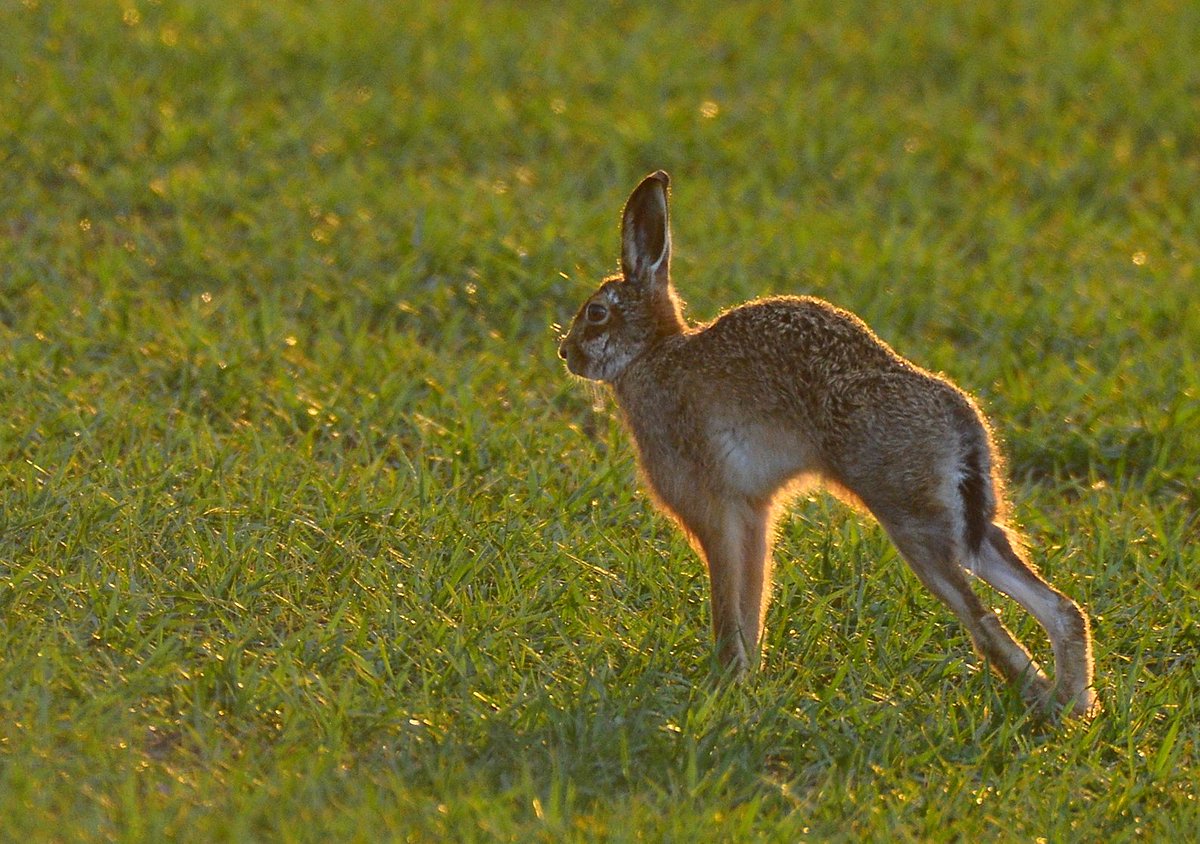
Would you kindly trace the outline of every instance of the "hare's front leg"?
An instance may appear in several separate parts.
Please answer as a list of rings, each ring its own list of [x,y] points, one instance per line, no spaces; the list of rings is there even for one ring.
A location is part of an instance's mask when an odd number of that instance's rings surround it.
[[[770,505],[725,499],[706,507],[703,519],[684,520],[685,527],[695,536],[709,571],[712,603],[712,625],[719,661],[725,666],[743,672],[754,666],[758,659],[765,606],[770,593],[771,571],[769,532],[770,526]]]

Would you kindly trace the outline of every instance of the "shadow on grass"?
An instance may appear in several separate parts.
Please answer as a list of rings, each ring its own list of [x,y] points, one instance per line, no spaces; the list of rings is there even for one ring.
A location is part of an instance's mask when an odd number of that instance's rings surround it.
[[[696,683],[676,674],[654,673],[628,681],[591,676],[573,690],[543,688],[505,710],[480,715],[478,721],[448,732],[436,753],[410,757],[432,789],[452,801],[464,775],[478,786],[561,818],[613,803],[742,807],[752,814],[788,815],[824,804],[854,801],[853,790],[870,781],[869,789],[884,792],[907,777],[937,777],[940,770],[970,768],[979,779],[1005,767],[1057,733],[1055,726],[1030,719],[1016,694],[988,687],[996,704],[935,709],[928,698],[897,701],[859,698],[832,688],[816,691],[794,687],[787,678],[758,676],[742,684],[707,678]]]

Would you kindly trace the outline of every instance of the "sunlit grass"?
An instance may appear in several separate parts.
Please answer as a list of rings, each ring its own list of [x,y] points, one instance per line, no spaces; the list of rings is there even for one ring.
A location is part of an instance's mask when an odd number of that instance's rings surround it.
[[[1200,346],[1197,8],[1187,4],[704,4],[687,6],[493,3],[28,3],[0,6],[0,707],[0,838],[41,840],[493,838],[1030,840],[1163,839],[1200,826],[1196,800]],[[638,490],[630,448],[607,403],[562,372],[553,331],[616,260],[616,212],[635,179],[658,166],[672,171],[676,278],[697,319],[764,292],[816,293],[857,311],[903,353],[976,391],[1004,441],[1016,513],[1047,576],[1092,611],[1104,718],[1090,724],[1040,725],[974,658],[961,628],[911,577],[876,527],[822,497],[801,501],[782,526],[763,672],[739,688],[713,682],[701,564]],[[1048,656],[1037,628],[997,598],[1013,627]]]

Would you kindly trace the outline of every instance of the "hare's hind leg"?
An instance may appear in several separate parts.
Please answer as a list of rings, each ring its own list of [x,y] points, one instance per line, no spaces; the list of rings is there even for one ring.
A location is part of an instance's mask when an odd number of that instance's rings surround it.
[[[984,540],[972,567],[975,574],[998,590],[1014,599],[1034,616],[1050,637],[1055,660],[1056,696],[1060,702],[1071,707],[1072,713],[1078,716],[1093,714],[1100,707],[1091,686],[1093,669],[1090,631],[1087,617],[1076,603],[1046,582],[1014,549],[1005,530],[994,524],[988,527]]]
[[[769,594],[771,577],[769,532],[770,522],[770,505],[735,500],[723,500],[710,507],[702,520],[684,521],[687,528],[696,538],[709,572],[712,602],[712,627],[720,663],[741,672],[747,670],[756,663],[759,656],[764,607]]]
[[[976,649],[1004,678],[1020,687],[1025,698],[1035,704],[1042,705],[1050,695],[1051,686],[1047,677],[1025,648],[1016,641],[994,612],[986,608],[972,589],[965,572],[958,562],[957,545],[950,525],[918,525],[911,529],[885,523],[885,527],[903,557],[923,584],[954,612],[967,629]]]

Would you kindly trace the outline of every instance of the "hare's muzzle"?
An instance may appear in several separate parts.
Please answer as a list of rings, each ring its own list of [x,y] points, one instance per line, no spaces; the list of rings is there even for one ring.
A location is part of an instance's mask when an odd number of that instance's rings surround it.
[[[566,362],[567,370],[574,375],[582,377],[589,377],[586,371],[588,363],[586,356],[578,346],[570,342],[569,338],[562,342],[558,351],[559,357]]]

